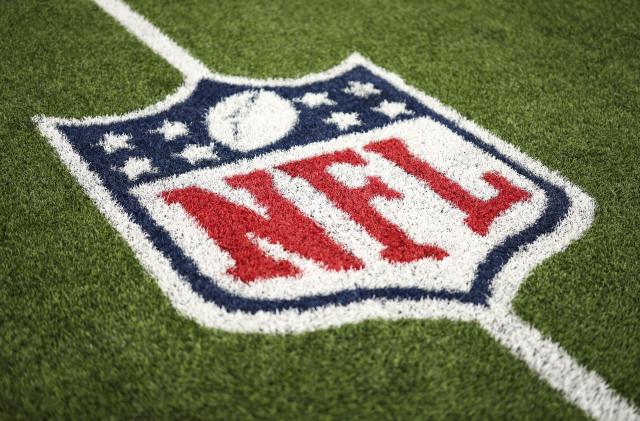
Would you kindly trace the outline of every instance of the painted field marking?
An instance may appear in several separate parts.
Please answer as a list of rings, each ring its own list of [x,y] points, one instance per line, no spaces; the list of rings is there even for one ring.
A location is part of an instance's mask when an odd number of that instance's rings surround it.
[[[80,120],[33,117],[40,129],[101,211],[132,247],[140,262],[155,278],[178,310],[205,325],[237,332],[293,333],[338,326],[366,319],[433,318],[477,322],[572,403],[597,419],[640,419],[638,409],[610,388],[598,374],[578,364],[565,350],[516,316],[510,304],[521,282],[534,266],[581,236],[593,222],[595,202],[577,187],[433,98],[405,84],[402,79],[356,54],[329,71],[292,80],[259,80],[215,74],[121,0],[94,0],[96,4],[185,76],[185,83],[175,94],[149,108],[119,117],[93,117]],[[149,239],[148,230],[133,219],[105,181],[74,148],[71,141],[75,130],[121,124],[158,115],[180,105],[211,83],[248,86],[254,89],[227,96],[226,102],[209,112],[209,136],[219,141],[210,145],[190,145],[166,158],[182,166],[225,160],[220,144],[234,153],[251,153],[285,138],[297,121],[306,118],[294,104],[316,110],[341,105],[325,92],[310,92],[288,101],[286,91],[340,80],[360,68],[365,79],[348,81],[336,95],[349,95],[362,102],[381,94],[384,83],[396,94],[415,99],[414,111],[403,102],[385,100],[372,107],[370,116],[400,120],[366,133],[381,141],[390,133],[400,133],[405,137],[381,150],[357,133],[346,133],[367,122],[355,112],[335,111],[322,121],[335,133],[320,146],[311,142],[284,152],[278,150],[213,168],[201,167],[174,177],[152,179],[163,171],[150,158],[131,156],[118,171],[136,186],[130,188],[142,210],[170,232],[172,221],[163,225],[163,207],[172,201],[162,194],[190,187],[180,184],[181,177],[208,187],[249,203],[223,183],[235,174],[251,174],[263,181],[273,179],[278,190],[304,210],[305,200],[315,202],[337,215],[349,214],[358,221],[348,203],[323,201],[307,183],[321,189],[330,179],[312,169],[320,159],[362,160],[390,186],[397,167],[390,167],[388,160],[407,163],[405,170],[415,178],[406,178],[409,185],[421,177],[441,196],[458,204],[458,211],[474,212],[466,203],[489,203],[490,199],[474,199],[455,183],[465,184],[465,176],[455,182],[456,173],[439,173],[424,162],[424,156],[411,156],[421,141],[415,134],[429,126],[463,148],[471,148],[459,139],[477,140],[477,160],[482,163],[485,151],[500,158],[494,163],[508,175],[507,179],[532,197],[530,212],[543,212],[548,204],[531,183],[538,178],[564,194],[566,213],[553,229],[517,246],[509,259],[488,278],[484,294],[474,294],[475,282],[456,284],[456,279],[441,279],[431,287],[445,291],[410,302],[376,295],[347,305],[325,304],[315,307],[305,304],[308,297],[284,283],[282,287],[250,289],[230,281],[224,285],[224,270],[234,263],[230,261],[210,276],[221,278],[222,289],[251,304],[259,296],[273,295],[262,310],[247,311],[213,306],[194,290],[175,269],[175,263]],[[361,236],[364,244],[372,238],[384,242],[390,233],[410,244],[384,217],[376,220],[388,229],[383,236],[366,219],[359,220],[369,231],[360,233],[345,216],[341,226],[352,226],[353,237],[331,237],[354,252],[353,267],[361,256],[366,267],[381,264],[378,254],[367,253],[351,238]],[[326,276],[327,287],[308,285],[318,289],[316,297],[338,293],[349,282],[362,282],[356,277],[337,280],[280,249],[267,252],[288,259],[319,277]],[[94,148],[109,157],[132,152],[135,141],[128,133],[102,133]],[[171,149],[194,129],[181,122],[168,120],[147,129],[147,133],[163,137]],[[342,179],[351,195],[364,180],[337,166],[327,169],[335,179]],[[196,263],[217,249],[214,243],[207,248],[186,242],[181,248]],[[198,227],[184,221],[170,239],[199,237]],[[275,109],[288,118],[287,123],[260,122],[261,112]],[[251,144],[252,121],[266,130],[259,143]],[[482,236],[488,232],[488,225],[477,221],[466,224]],[[301,303],[272,312],[268,308],[295,298]],[[179,220],[193,221],[184,215],[185,208],[171,208]],[[439,261],[445,249],[424,249]],[[523,166],[520,175],[509,172],[509,162]],[[407,256],[391,253],[387,257],[398,260],[411,260]],[[427,193],[415,198],[437,205]],[[357,151],[345,151],[341,144],[358,145]],[[411,291],[416,285],[399,285],[397,291]],[[429,262],[421,269],[436,270],[438,262]],[[321,222],[322,227],[331,233],[331,220]],[[245,281],[261,275],[244,271]],[[419,108],[424,107],[425,118],[419,118]],[[211,242],[205,235],[199,245]],[[238,114],[246,118],[239,123],[235,119]],[[391,196],[396,193],[377,185]],[[270,244],[257,244],[266,251]],[[251,180],[233,178],[242,184]],[[478,189],[475,198],[486,194]],[[394,155],[384,154],[394,147]]]

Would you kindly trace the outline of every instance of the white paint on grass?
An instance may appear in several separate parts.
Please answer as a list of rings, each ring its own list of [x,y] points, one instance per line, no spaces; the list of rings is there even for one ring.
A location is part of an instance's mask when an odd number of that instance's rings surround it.
[[[185,76],[186,80],[195,80],[210,76],[211,73],[205,65],[191,55],[142,16],[134,11],[124,2],[120,0],[93,0],[97,5],[119,22],[131,33]]]
[[[232,149],[244,152],[251,151],[272,144],[287,135],[293,128],[297,122],[298,112],[291,103],[274,92],[263,90],[248,90],[225,98],[209,110],[207,117],[207,122],[209,133],[211,137]]]
[[[152,162],[149,158],[132,157],[127,159],[127,160],[122,167],[121,170],[131,180],[135,180],[139,178],[142,174],[152,173],[157,171],[157,169],[153,167]]]
[[[200,145],[190,144],[185,147],[178,155],[193,165],[202,161],[214,161],[220,159],[214,149],[214,145]]]
[[[361,122],[359,118],[358,113],[354,112],[349,113],[339,112],[332,112],[330,118],[324,119],[325,123],[332,124],[336,126],[340,130],[344,131],[352,127],[361,125]]]
[[[323,105],[327,105],[331,106],[336,104],[336,102],[330,99],[327,92],[318,93],[314,93],[308,92],[300,98],[296,99],[293,101],[301,103],[305,105],[310,108],[315,108]]]
[[[489,311],[480,315],[477,321],[501,343],[527,364],[533,371],[537,373],[554,388],[560,391],[566,399],[572,402],[596,419],[609,420],[636,420],[640,417],[636,408],[610,388],[602,377],[580,365],[561,347],[524,322],[511,312]]]
[[[383,114],[390,118],[390,119],[394,119],[400,115],[409,115],[413,114],[413,111],[407,109],[405,103],[401,102],[390,102],[384,99],[377,107],[373,108],[373,110]]]
[[[177,121],[171,121],[165,120],[162,126],[150,132],[162,134],[166,141],[172,141],[180,137],[188,135],[189,133],[188,127],[185,123]]]
[[[349,86],[343,90],[344,92],[360,98],[367,98],[374,95],[379,95],[381,91],[375,87],[372,83],[368,82],[363,83],[358,81],[348,81]]]
[[[590,197],[561,176],[547,169],[539,162],[525,155],[513,145],[508,144],[434,99],[405,84],[400,77],[376,66],[356,53],[339,65],[325,72],[291,80],[260,80],[214,74],[145,19],[120,0],[94,0],[100,7],[117,20],[130,32],[185,75],[185,85],[163,101],[148,108],[121,116],[91,117],[79,120],[34,117],[35,122],[84,189],[105,216],[129,243],[146,270],[157,279],[160,287],[179,311],[205,325],[235,332],[293,333],[339,326],[368,319],[441,318],[463,321],[476,321],[553,387],[592,417],[609,420],[639,420],[640,416],[636,408],[608,387],[601,377],[577,363],[559,346],[522,321],[513,313],[511,302],[520,284],[532,268],[548,257],[562,250],[581,235],[592,224],[595,205]],[[371,300],[344,306],[329,306],[306,312],[289,310],[278,313],[231,313],[203,300],[171,266],[167,258],[157,250],[138,225],[133,223],[88,165],[73,149],[65,135],[57,127],[58,123],[78,126],[128,120],[157,113],[188,97],[199,79],[208,78],[229,83],[249,84],[257,88],[264,86],[300,86],[314,81],[329,79],[359,65],[364,66],[478,137],[511,159],[518,162],[535,174],[566,190],[572,206],[558,229],[519,250],[495,278],[489,309],[454,302],[431,300],[411,302],[383,300]],[[370,87],[364,89],[350,87],[353,95],[376,95]]]
[[[104,149],[106,153],[110,154],[118,150],[125,149],[134,149],[128,142],[131,140],[131,136],[126,134],[122,134],[106,133],[100,141],[99,144]]]

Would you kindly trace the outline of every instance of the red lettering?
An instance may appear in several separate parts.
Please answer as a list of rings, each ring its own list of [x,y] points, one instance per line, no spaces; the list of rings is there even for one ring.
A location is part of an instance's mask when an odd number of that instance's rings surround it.
[[[516,203],[528,199],[531,195],[526,191],[510,183],[507,179],[495,172],[488,172],[483,175],[483,179],[493,186],[498,191],[498,195],[488,200],[482,200],[475,197],[466,191],[458,184],[438,171],[430,165],[411,154],[401,140],[392,138],[367,145],[364,149],[381,155],[388,160],[394,163],[408,173],[425,182],[440,196],[467,214],[465,222],[473,231],[481,235],[486,235],[491,224],[498,216]]]
[[[162,197],[167,204],[179,203],[206,230],[210,238],[231,255],[236,265],[227,272],[247,283],[260,279],[282,276],[293,276],[299,274],[300,270],[287,260],[276,260],[266,254],[247,237],[248,232],[279,244],[286,250],[323,264],[329,270],[359,269],[363,267],[362,262],[328,237],[318,224],[303,214],[291,203],[280,195],[275,189],[271,175],[264,171],[259,170],[248,174],[229,177],[225,180],[231,187],[247,189],[267,211],[268,219],[244,207],[233,203],[215,193],[196,187],[189,187],[163,192]]]
[[[447,252],[436,246],[415,243],[395,225],[383,218],[370,204],[370,200],[375,197],[382,197],[388,199],[402,198],[401,194],[389,188],[378,177],[369,177],[366,185],[359,188],[348,188],[333,178],[326,170],[330,165],[337,163],[345,163],[358,166],[366,165],[365,161],[351,149],[310,158],[282,165],[277,168],[292,176],[305,179],[317,189],[321,191],[342,210],[349,214],[352,219],[358,223],[373,237],[386,247],[381,254],[387,260],[393,262],[409,262],[428,257],[440,260],[447,256]]]

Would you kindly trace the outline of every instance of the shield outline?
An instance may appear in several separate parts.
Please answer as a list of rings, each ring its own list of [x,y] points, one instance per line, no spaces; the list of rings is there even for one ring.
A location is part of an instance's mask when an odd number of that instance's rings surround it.
[[[71,119],[37,116],[33,119],[75,177],[113,226],[126,240],[147,272],[151,274],[177,310],[205,326],[236,332],[291,333],[327,328],[369,319],[442,318],[457,320],[480,320],[489,311],[508,312],[518,288],[530,271],[548,257],[561,251],[585,232],[594,221],[595,203],[592,198],[566,179],[497,137],[433,98],[408,85],[397,75],[379,67],[359,54],[354,53],[337,65],[325,71],[291,79],[257,79],[211,74],[199,79],[188,80],[174,92],[162,100],[143,109],[118,116],[87,117],[79,119]],[[566,215],[551,233],[541,235],[517,251],[491,280],[491,292],[486,306],[436,298],[398,300],[386,298],[370,298],[342,305],[330,304],[307,310],[289,309],[276,312],[259,311],[255,312],[230,311],[200,297],[172,266],[170,260],[155,247],[140,226],[132,221],[80,155],[74,151],[68,139],[56,126],[61,125],[85,126],[125,121],[148,116],[164,111],[188,98],[202,78],[220,82],[261,87],[282,86],[295,87],[330,79],[356,67],[362,66],[420,102],[459,128],[468,132],[535,175],[562,189],[571,201]]]

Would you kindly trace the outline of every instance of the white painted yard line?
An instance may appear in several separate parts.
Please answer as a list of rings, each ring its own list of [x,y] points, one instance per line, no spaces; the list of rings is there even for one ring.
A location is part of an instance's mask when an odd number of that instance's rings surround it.
[[[567,352],[554,342],[544,337],[540,332],[529,325],[512,313],[489,311],[478,317],[478,321],[491,335],[518,357],[551,386],[562,393],[565,398],[583,410],[592,417],[602,420],[640,420],[640,414],[636,408],[610,388],[602,377],[577,363]]]
[[[142,16],[134,11],[125,3],[119,0],[93,0],[96,4],[115,19],[142,42],[183,74],[187,80],[196,80],[211,75],[211,73],[205,65],[186,51]]]

